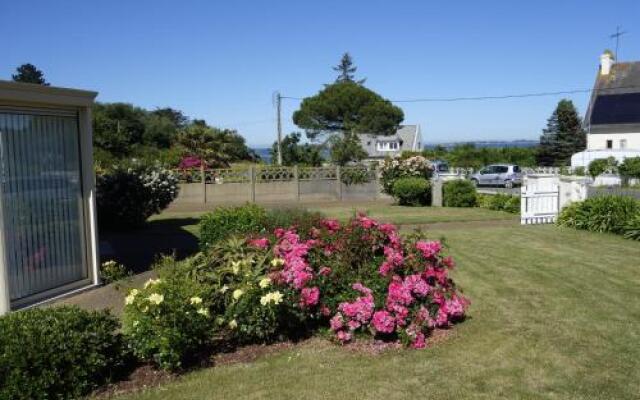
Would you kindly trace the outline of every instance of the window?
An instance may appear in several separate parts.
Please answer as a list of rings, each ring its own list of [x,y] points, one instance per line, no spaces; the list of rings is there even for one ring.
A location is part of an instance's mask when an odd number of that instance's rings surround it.
[[[377,142],[377,150],[380,151],[397,151],[399,148],[398,142]]]
[[[620,149],[626,149],[627,147],[627,140],[625,139],[621,139],[620,142]]]
[[[520,173],[521,171],[520,167],[516,165],[516,166],[513,167],[514,174],[515,173]]]
[[[606,148],[608,149],[612,149],[613,147],[613,141],[611,140],[607,140],[606,143]]]
[[[494,173],[507,173],[508,171],[508,167],[506,166],[495,166],[494,169]]]

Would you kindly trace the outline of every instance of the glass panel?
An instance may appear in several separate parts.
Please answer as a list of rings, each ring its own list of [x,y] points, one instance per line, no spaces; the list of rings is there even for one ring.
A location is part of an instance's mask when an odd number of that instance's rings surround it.
[[[16,300],[89,277],[84,258],[84,233],[81,182],[78,123],[75,117],[4,113],[0,111],[0,193],[3,209],[3,226],[5,238],[5,257],[8,269],[11,300]]]

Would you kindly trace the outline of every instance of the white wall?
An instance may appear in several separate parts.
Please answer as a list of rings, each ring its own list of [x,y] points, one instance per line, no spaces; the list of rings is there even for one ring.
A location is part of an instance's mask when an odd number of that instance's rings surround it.
[[[587,135],[587,150],[602,150],[606,149],[607,140],[613,140],[613,149],[621,149],[621,139],[627,139],[626,149],[640,150],[640,133],[611,134],[606,134],[591,134]]]

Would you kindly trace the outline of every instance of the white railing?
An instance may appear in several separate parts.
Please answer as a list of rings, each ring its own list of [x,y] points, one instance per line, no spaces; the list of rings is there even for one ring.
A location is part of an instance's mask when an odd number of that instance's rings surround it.
[[[532,175],[525,177],[521,191],[521,224],[540,224],[553,223],[556,221],[559,211],[560,196],[559,185],[559,177],[551,175]]]

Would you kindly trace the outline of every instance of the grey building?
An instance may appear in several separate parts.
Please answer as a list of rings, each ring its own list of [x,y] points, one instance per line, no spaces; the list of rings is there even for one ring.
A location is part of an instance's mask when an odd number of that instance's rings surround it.
[[[401,125],[397,131],[392,135],[359,134],[361,145],[368,155],[367,159],[372,160],[376,160],[383,159],[387,157],[397,157],[404,151],[422,151],[422,137],[419,125]]]

